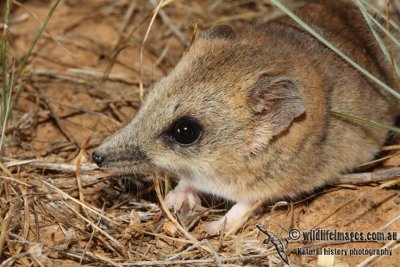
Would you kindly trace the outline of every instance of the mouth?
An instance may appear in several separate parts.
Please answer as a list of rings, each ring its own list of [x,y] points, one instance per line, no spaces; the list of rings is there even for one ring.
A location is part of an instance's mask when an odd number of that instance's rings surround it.
[[[155,172],[160,171],[156,166],[150,163],[133,163],[129,161],[114,161],[110,162],[105,162],[103,166],[101,166],[101,169],[104,170],[122,174],[135,173],[140,173],[145,174],[150,173],[150,174]]]

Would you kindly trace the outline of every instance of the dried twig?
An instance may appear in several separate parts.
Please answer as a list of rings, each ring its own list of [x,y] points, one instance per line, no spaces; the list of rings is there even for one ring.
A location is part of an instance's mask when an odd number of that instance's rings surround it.
[[[394,167],[396,168],[392,168],[384,170],[373,172],[362,173],[346,174],[337,177],[334,183],[335,185],[348,184],[365,184],[372,183],[383,182],[400,178],[400,167]]]

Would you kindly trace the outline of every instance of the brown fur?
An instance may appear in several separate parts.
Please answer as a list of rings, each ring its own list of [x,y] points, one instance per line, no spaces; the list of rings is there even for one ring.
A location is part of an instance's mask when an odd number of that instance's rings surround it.
[[[385,140],[387,132],[381,129],[368,127],[332,116],[329,111],[341,112],[387,124],[392,124],[399,109],[395,99],[357,71],[286,16],[282,16],[265,24],[238,33],[224,26],[214,28],[197,40],[170,74],[156,83],[136,117],[126,126],[109,138],[97,151],[107,157],[106,166],[136,171],[141,168],[157,168],[173,174],[201,191],[217,195],[233,201],[253,202],[262,199],[274,199],[284,196],[294,197],[327,183],[340,173],[347,171],[373,158]],[[296,10],[297,14],[336,46],[377,77],[394,87],[391,75],[370,32],[358,10],[340,1],[313,1]],[[193,116],[203,124],[204,132],[199,142],[188,148],[166,142],[162,135],[175,119],[187,115]]]

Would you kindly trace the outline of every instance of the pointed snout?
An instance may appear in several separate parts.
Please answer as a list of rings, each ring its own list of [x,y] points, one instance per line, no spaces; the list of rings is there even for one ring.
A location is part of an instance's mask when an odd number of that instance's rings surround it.
[[[114,170],[127,168],[134,169],[138,165],[148,164],[150,160],[143,148],[145,144],[142,139],[138,138],[135,126],[129,123],[107,138],[100,146],[96,148],[92,155],[93,162],[100,167]],[[139,147],[139,141],[141,142]]]
[[[108,143],[99,147],[92,153],[92,157],[93,161],[98,167],[107,168],[113,168],[118,167],[125,165],[133,167],[135,165],[146,163],[148,163],[149,159],[146,153],[142,151],[139,147],[135,146],[112,146]]]

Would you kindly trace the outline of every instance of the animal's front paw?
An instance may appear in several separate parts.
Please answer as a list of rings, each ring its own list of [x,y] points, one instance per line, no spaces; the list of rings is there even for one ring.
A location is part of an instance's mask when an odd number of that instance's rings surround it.
[[[190,211],[191,209],[192,211],[195,206],[201,206],[201,201],[196,190],[185,182],[181,180],[178,184],[173,190],[168,193],[165,199],[166,202],[169,208],[173,208],[176,211],[180,210],[184,202],[187,201],[189,205]]]
[[[252,205],[251,203],[243,202],[239,202],[232,206],[232,207],[225,216],[218,220],[210,223],[205,226],[204,229],[209,235],[215,235],[219,233],[223,230],[227,232],[232,230],[235,231],[244,224],[247,220],[249,216],[248,211],[251,209]]]
[[[204,230],[207,234],[211,235],[215,235],[221,232],[224,228],[227,229],[226,220],[226,216],[225,216],[220,219],[209,223],[204,226]],[[224,226],[225,224],[225,228]]]

